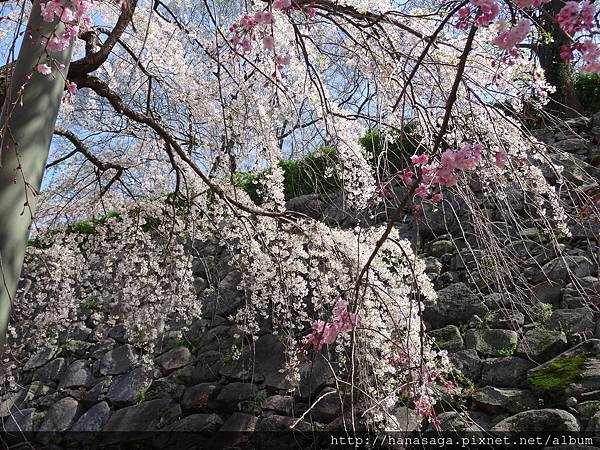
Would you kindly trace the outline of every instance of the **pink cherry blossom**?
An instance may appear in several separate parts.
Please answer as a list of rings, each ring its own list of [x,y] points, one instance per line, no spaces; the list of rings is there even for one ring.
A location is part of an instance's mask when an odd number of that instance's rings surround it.
[[[435,203],[439,203],[442,199],[443,201],[443,195],[441,192],[437,192],[439,193],[435,193],[432,197],[432,201]]]
[[[75,25],[66,25],[65,27],[65,31],[63,32],[61,36],[62,36],[63,40],[70,41],[75,39],[79,34],[80,30],[79,26]]]
[[[428,193],[427,185],[421,184],[416,188],[415,192],[418,197],[423,198],[427,197]]]
[[[515,0],[515,4],[521,8],[540,8],[542,4],[547,3],[551,0]]]
[[[262,39],[262,41],[263,45],[266,50],[273,50],[274,48],[274,40],[273,36],[265,34]]]
[[[289,65],[291,58],[289,54],[284,54],[286,55],[276,55],[275,57],[275,61],[278,66],[280,66],[280,67]]]
[[[427,164],[428,160],[429,160],[428,156],[424,155],[414,155],[412,156],[411,157],[411,162],[416,166]]]
[[[325,322],[321,320],[315,320],[312,324],[313,331],[303,339],[305,346],[320,350],[325,345],[330,345],[334,343],[339,335],[343,333],[347,333],[355,329],[358,324],[359,319],[358,315],[348,311],[348,302],[340,299],[334,307],[334,316],[332,322]]]
[[[275,0],[272,5],[274,9],[283,11],[291,7],[291,0]]]
[[[591,40],[587,40],[581,44],[580,49],[584,63],[585,64],[580,68],[584,72],[596,73],[600,73],[600,47],[596,44]]]
[[[501,49],[504,50],[509,51],[516,48],[525,38],[529,32],[531,27],[530,21],[521,18],[513,27],[508,30],[506,21],[500,21],[500,27],[499,34],[494,38],[493,43]]]
[[[51,67],[47,64],[43,63],[44,64],[38,64],[36,67],[36,71],[42,74],[43,75],[51,75],[52,71]]]
[[[63,9],[62,5],[60,0],[51,0],[47,2],[40,4],[41,11],[42,17],[45,22],[53,22],[55,15],[60,17],[62,15]]]
[[[72,95],[74,95],[77,93],[78,87],[77,89],[77,84],[73,82],[69,82],[67,86],[67,88],[68,92]]]
[[[568,33],[572,35],[580,31],[589,30],[594,27],[595,9],[594,4],[586,0],[581,2],[571,1],[566,2],[564,6],[555,18],[561,28]]]
[[[409,170],[400,174],[400,178],[402,182],[406,185],[408,185],[412,183],[414,175],[414,172],[410,170]]]
[[[560,53],[561,59],[562,59],[567,62],[574,61],[575,57],[573,51],[573,47],[567,44],[563,44],[560,49]]]
[[[500,168],[504,168],[508,159],[508,155],[505,150],[500,150],[495,153],[495,165]]]
[[[499,13],[499,7],[495,0],[471,0],[471,2],[474,6],[479,7],[479,14],[475,22],[478,25],[488,25],[496,18]]]
[[[64,7],[62,12],[60,15],[60,20],[65,23],[68,23],[76,20],[75,14],[74,13],[72,9],[68,7]]]
[[[257,24],[262,25],[268,25],[273,24],[275,23],[275,19],[273,15],[270,11],[260,11],[255,13],[254,18]]]
[[[469,22],[468,20],[472,12],[471,8],[467,6],[466,6],[458,10],[458,14],[457,12],[458,20],[455,26],[457,29],[461,29],[466,30],[469,26]]]

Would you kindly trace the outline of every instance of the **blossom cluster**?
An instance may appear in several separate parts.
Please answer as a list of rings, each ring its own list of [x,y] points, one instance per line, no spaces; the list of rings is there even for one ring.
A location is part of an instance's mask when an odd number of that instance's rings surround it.
[[[582,70],[589,72],[600,72],[600,50],[590,37],[580,43],[576,34],[584,32],[595,33],[595,4],[587,0],[582,1],[567,1],[555,18],[557,24],[574,39],[572,43],[563,45],[561,56],[566,62],[575,60],[574,51],[580,51],[584,64]],[[498,20],[498,32],[493,42],[506,56],[502,59],[510,61],[518,55],[518,46],[527,36],[531,30],[532,21],[528,16],[517,20],[513,18],[511,27],[506,19]],[[464,6],[458,10],[455,25],[457,29],[467,30],[472,25],[483,26],[490,25],[500,15],[500,7],[496,0],[471,0],[469,6]],[[516,0],[516,5],[521,9],[540,8],[550,0]],[[470,19],[475,11],[475,20]]]
[[[50,53],[64,51],[80,34],[89,30],[93,23],[90,14],[95,0],[50,0],[44,3],[40,3],[41,15],[43,21],[50,23],[56,21],[63,26],[62,31],[57,27],[50,36],[41,38],[41,45],[44,46],[46,54],[46,62],[39,62],[35,67],[35,71],[46,76],[52,76],[53,66],[61,71],[65,69],[65,64],[56,64]],[[66,81],[67,92],[62,102],[73,102],[73,96],[77,93],[77,85],[72,82]]]
[[[481,154],[483,147],[481,144],[465,144],[459,149],[447,149],[440,155],[439,162],[428,164],[430,158],[426,155],[413,155],[411,158],[413,165],[420,168],[421,174],[421,182],[416,189],[416,194],[422,198],[426,198],[429,194],[429,190],[435,185],[446,188],[456,186],[458,182],[458,175],[460,171],[473,171],[481,161]],[[402,181],[406,184],[411,183],[415,174],[413,171],[405,171],[401,177]],[[442,194],[438,192],[434,194],[433,201],[438,203],[442,198]]]
[[[572,35],[578,32],[588,30],[594,27],[595,23],[595,8],[594,4],[586,0],[580,2],[572,1],[566,2],[562,9],[555,17],[558,24],[563,30]]]
[[[277,66],[279,68],[289,65],[290,61],[290,55],[282,52],[276,52],[275,43],[275,35],[273,26],[276,20],[274,13],[271,9],[257,10],[253,15],[245,14],[238,20],[232,23],[229,30],[234,35],[231,39],[231,43],[238,54],[242,55],[246,55],[251,51],[254,39],[260,40],[264,49],[275,53],[274,59]],[[271,6],[273,10],[278,11],[284,15],[289,15],[295,7],[292,4],[291,0],[275,0]],[[316,10],[312,7],[307,7],[305,13],[309,19],[315,16]]]
[[[158,338],[168,331],[171,321],[181,320],[188,323],[201,313],[201,306],[194,293],[191,267],[192,255],[185,251],[184,243],[190,234],[171,220],[169,211],[161,204],[149,205],[115,211],[107,218],[81,230],[71,227],[37,235],[34,245],[29,246],[23,274],[33,283],[27,300],[15,303],[14,315],[36,320],[30,326],[28,333],[51,343],[72,323],[86,321],[90,324],[108,326],[124,325],[132,342],[141,346],[151,354]]]
[[[350,332],[358,325],[359,319],[358,315],[348,311],[348,302],[344,300],[340,299],[336,304],[333,311],[334,315],[332,320],[329,323],[322,320],[315,320],[312,325],[313,331],[303,339],[304,343],[307,347],[311,347],[319,351],[325,345],[330,345],[334,343],[340,334]]]
[[[499,32],[493,42],[502,50],[509,52],[511,55],[515,55],[516,49],[519,43],[522,42],[530,31],[531,27],[530,21],[521,18],[514,26],[508,29],[506,21],[501,21],[499,27]]]
[[[356,280],[356,268],[364,266],[383,229],[357,230],[335,229],[311,220],[301,220],[295,224],[287,224],[268,217],[255,217],[242,213],[232,218],[220,204],[212,204],[205,235],[216,234],[232,258],[231,266],[240,269],[245,299],[240,310],[231,317],[241,331],[252,336],[258,336],[266,319],[272,324],[273,330],[287,346],[287,361],[285,369],[291,390],[297,385],[303,365],[309,363],[317,353],[329,359],[338,369],[337,377],[350,376],[353,357],[357,370],[357,382],[367,395],[368,406],[389,420],[386,409],[404,395],[403,386],[410,385],[410,396],[416,401],[426,392],[418,385],[422,377],[414,367],[428,366],[422,374],[437,371],[444,373],[450,369],[445,353],[434,351],[427,339],[422,340],[420,334],[422,322],[418,312],[423,309],[417,305],[423,299],[435,300],[435,292],[424,270],[424,263],[415,256],[409,242],[392,232],[393,242],[386,242],[368,271],[369,282],[354,311],[344,299]],[[396,364],[382,356],[394,353],[396,348],[403,348],[408,356],[405,364]],[[432,403],[437,399],[433,381],[428,388]],[[355,354],[349,353],[350,331],[353,335]]]

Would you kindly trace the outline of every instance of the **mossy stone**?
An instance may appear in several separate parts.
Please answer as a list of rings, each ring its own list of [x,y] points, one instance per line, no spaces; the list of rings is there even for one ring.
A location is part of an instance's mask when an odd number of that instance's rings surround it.
[[[556,391],[565,389],[566,387],[580,378],[583,372],[585,362],[590,355],[586,353],[580,353],[578,354],[556,358],[556,359],[539,368],[530,371],[528,378],[530,384],[536,388],[545,391]]]

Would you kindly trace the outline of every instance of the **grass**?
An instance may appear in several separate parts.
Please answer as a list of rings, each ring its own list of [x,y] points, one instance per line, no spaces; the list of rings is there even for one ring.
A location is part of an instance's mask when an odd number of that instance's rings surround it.
[[[189,349],[190,351],[193,350],[193,345],[185,336],[181,336],[177,338],[175,342],[175,346],[180,347],[185,347]]]
[[[266,393],[262,392],[260,392],[255,398],[255,404],[258,408],[262,408],[264,405],[266,401],[267,397]]]
[[[96,308],[97,304],[97,300],[94,298],[88,298],[82,303],[82,307],[83,309],[88,311],[92,311]]]
[[[545,327],[547,323],[552,315],[554,308],[555,307],[551,304],[545,304],[543,308],[538,314],[536,320],[536,328],[541,329],[545,329]]]
[[[583,365],[589,356],[586,352],[575,355],[561,358],[548,364],[548,365],[531,371],[528,377],[529,383],[533,386],[544,391],[555,391],[563,389],[580,378],[583,370]]]
[[[517,341],[512,341],[514,342],[511,342],[510,346],[499,350],[498,353],[500,356],[507,357],[512,356],[517,347]]]
[[[481,320],[477,325],[476,328],[480,330],[489,329],[489,322],[491,318],[491,314],[489,313],[487,313]]]
[[[145,397],[146,391],[144,388],[141,388],[137,391],[136,396],[136,403],[137,405],[141,404],[145,401]]]

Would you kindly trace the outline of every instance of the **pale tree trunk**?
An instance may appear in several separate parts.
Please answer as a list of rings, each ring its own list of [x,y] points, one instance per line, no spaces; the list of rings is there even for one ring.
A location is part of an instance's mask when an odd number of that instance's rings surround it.
[[[55,124],[65,85],[64,75],[68,72],[73,44],[63,51],[51,53],[52,62],[48,61],[40,41],[42,36],[49,36],[53,31],[62,32],[64,26],[58,22],[46,23],[41,18],[39,0],[35,0],[28,26],[32,39],[25,32],[0,119],[1,140],[0,191],[0,355],[3,351],[12,302],[14,298],[22,268],[31,222],[37,206],[35,193],[39,192]],[[38,63],[46,63],[53,67],[52,76],[45,76],[33,70]],[[18,93],[23,83],[27,83],[20,99]],[[61,64],[66,66],[59,71],[57,67]]]

